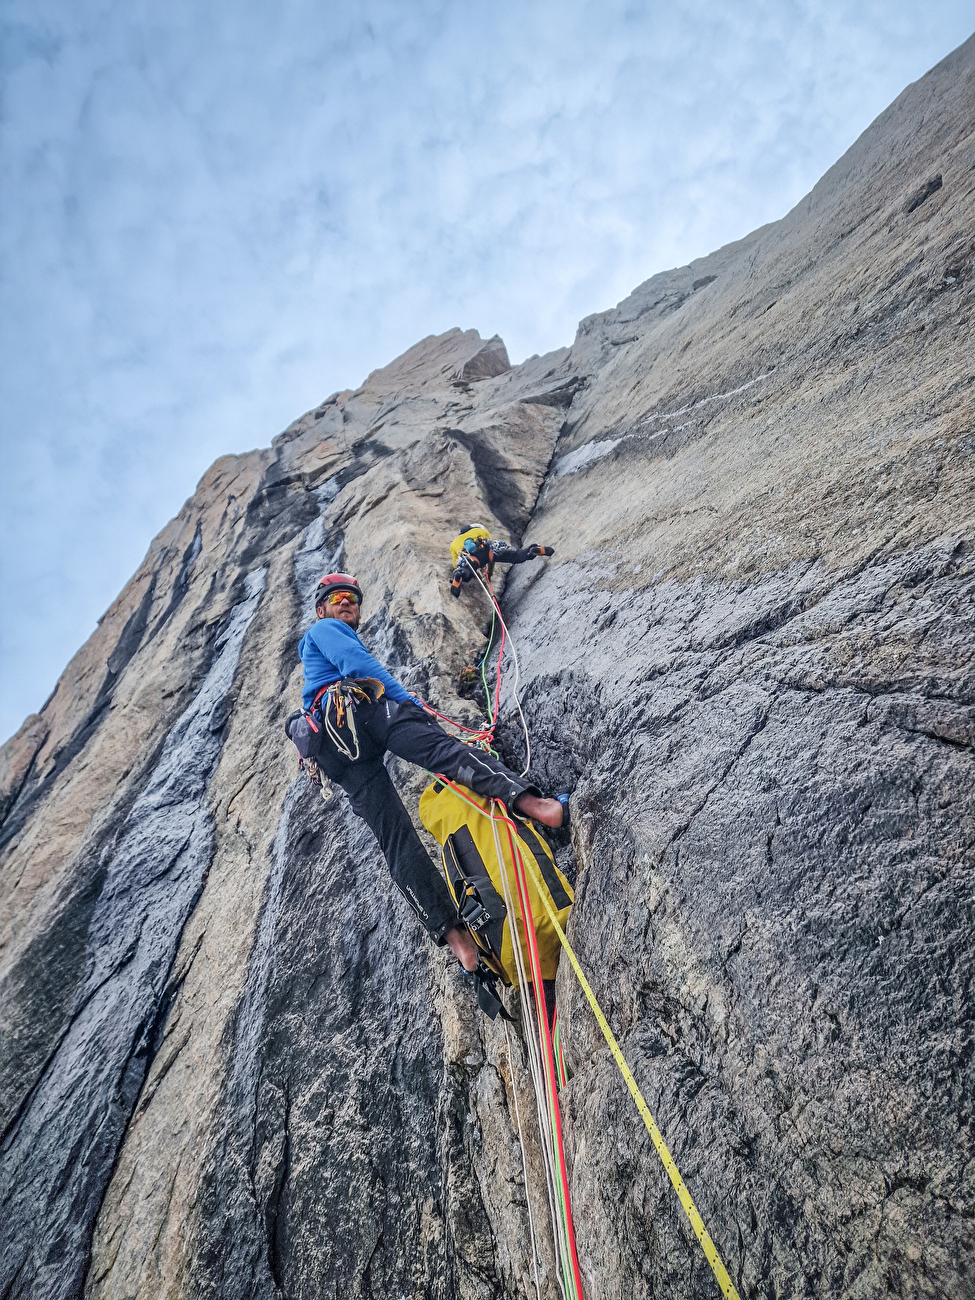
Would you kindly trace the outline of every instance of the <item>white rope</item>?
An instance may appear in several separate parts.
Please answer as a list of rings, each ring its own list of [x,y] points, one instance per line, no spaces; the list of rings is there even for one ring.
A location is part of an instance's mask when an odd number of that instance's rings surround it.
[[[530,1185],[518,1099],[518,1093],[507,1021],[502,1019],[507,1051],[509,1073],[511,1080],[519,1144],[523,1173],[532,1252],[533,1271],[537,1300],[541,1300],[538,1270],[539,1263],[537,1243],[532,1210]]]
[[[468,566],[491,603],[505,633],[506,638],[510,643],[515,666],[515,674],[512,692],[515,704],[522,724],[526,746],[526,762],[520,776],[526,775],[530,766],[531,750],[529,730],[522,709],[518,692],[520,681],[520,665],[515,643],[501,613],[499,604],[483,580],[478,570],[468,560]],[[488,717],[492,715],[491,702],[489,697],[488,702]],[[498,696],[500,699],[501,683],[498,684]]]
[[[556,1185],[555,1154],[553,1148],[551,1116],[548,1112],[547,1093],[540,1053],[541,1031],[540,1025],[536,1028],[535,1009],[526,991],[529,986],[517,924],[517,912],[512,899],[510,882],[500,843],[495,816],[496,801],[491,800],[490,818],[496,854],[508,916],[514,957],[519,979],[519,991],[527,1032],[525,1037],[536,1103],[540,1137],[556,1260],[556,1278],[563,1300],[567,1300],[562,1279],[566,1260],[566,1253],[556,1201]]]
[[[542,1033],[533,1002],[526,992],[530,983],[526,972],[509,878],[498,835],[495,814],[496,803],[492,799],[490,817],[496,854],[508,916],[514,957],[519,979],[519,991],[526,1030],[525,1041],[536,1106],[554,1248],[556,1280],[563,1300],[567,1300],[563,1278],[570,1274],[568,1241],[563,1239],[563,1224],[556,1204],[558,1175],[553,1134],[553,1121],[548,1102],[548,1090],[541,1054]],[[511,647],[515,668],[512,694],[525,737],[526,761],[520,775],[527,775],[531,760],[530,734],[519,697],[520,663],[515,643],[501,613],[498,602],[474,565],[468,560],[468,567],[487,597]],[[537,1251],[528,1185],[527,1167],[519,1115],[518,1125],[535,1264],[535,1285],[538,1292]],[[491,694],[487,693],[488,717],[493,716]],[[495,704],[499,704],[502,685],[500,674]],[[513,1091],[515,1087],[509,1042],[508,1049]],[[517,1095],[515,1091],[516,1116],[517,1112]]]

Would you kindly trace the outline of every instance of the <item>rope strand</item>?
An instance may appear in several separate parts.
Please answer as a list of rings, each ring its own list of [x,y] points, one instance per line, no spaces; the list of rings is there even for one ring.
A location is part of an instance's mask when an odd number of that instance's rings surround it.
[[[515,666],[515,676],[513,686],[513,698],[521,721],[526,743],[526,763],[520,775],[525,776],[530,765],[531,751],[530,736],[518,693],[520,681],[520,665],[516,647],[505,622],[489,579],[482,579],[480,572],[468,563],[469,568],[491,603],[492,609],[492,622],[488,648],[481,665],[483,682],[490,724],[487,728],[473,729],[444,715],[424,701],[420,700],[422,707],[436,717],[470,736],[472,744],[492,743],[496,731],[502,686],[502,668],[505,644],[510,644]],[[491,649],[495,619],[500,623],[502,631],[497,654],[497,666],[493,706],[485,672],[485,666]]]
[[[507,1019],[502,1021],[505,1038],[519,1144],[525,1188],[526,1201],[532,1250],[533,1271],[537,1300],[541,1300],[540,1285],[538,1270],[539,1263],[538,1250],[532,1208],[526,1156],[520,1114],[512,1053]]]
[[[604,1013],[598,1002],[574,951],[561,927],[556,910],[549,900],[544,885],[530,859],[521,859],[522,865],[526,864],[550,920],[637,1108],[718,1284],[726,1300],[741,1300],[735,1286],[668,1149]],[[496,848],[498,843],[493,802],[491,814],[487,812],[450,781],[438,773],[437,778],[450,788],[463,802],[480,814],[491,819]],[[507,825],[510,839],[514,823],[506,815],[498,819]],[[517,956],[520,943],[514,943]],[[502,871],[502,882],[507,873]]]
[[[489,578],[483,579],[477,571],[472,569],[475,577],[491,602],[502,629],[502,638],[498,661],[498,683],[494,709],[494,726],[496,726],[501,686],[501,660],[506,637],[510,644],[515,666],[515,677],[513,685],[513,697],[523,728],[526,746],[526,763],[520,775],[525,776],[530,765],[531,749],[529,730],[522,709],[518,692],[520,681],[520,665],[515,643],[509,632]]]
[[[517,914],[511,892],[511,884],[501,848],[492,804],[491,825],[506,907],[511,923],[512,948],[519,980],[519,993],[527,1032],[525,1038],[538,1116],[540,1141],[556,1259],[556,1275],[563,1298],[567,1300],[561,1276],[564,1271],[563,1251],[556,1200],[556,1174],[553,1155],[547,1135],[551,1133],[550,1117],[546,1109],[547,1096],[539,1050],[541,1031],[535,1032],[531,1001],[525,992],[529,984],[517,924]]]

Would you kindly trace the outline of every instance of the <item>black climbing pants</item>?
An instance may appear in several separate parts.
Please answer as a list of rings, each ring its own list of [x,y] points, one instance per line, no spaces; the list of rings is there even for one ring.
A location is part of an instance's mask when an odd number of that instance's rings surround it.
[[[357,704],[355,718],[360,741],[360,758],[352,763],[324,733],[322,751],[317,761],[324,774],[348,793],[353,811],[370,826],[385,857],[393,879],[412,906],[435,943],[442,944],[444,934],[458,923],[457,910],[444,880],[425,849],[383,763],[383,754],[388,751],[431,772],[441,774],[488,798],[496,798],[510,804],[523,792],[539,793],[537,787],[509,771],[500,761],[449,736],[430,715],[413,703],[399,703],[384,698],[376,703]]]

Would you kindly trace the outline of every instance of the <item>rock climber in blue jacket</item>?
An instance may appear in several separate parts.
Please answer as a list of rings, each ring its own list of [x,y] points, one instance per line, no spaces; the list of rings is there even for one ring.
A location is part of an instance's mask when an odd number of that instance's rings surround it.
[[[303,703],[310,710],[326,688],[345,679],[377,681],[384,687],[381,697],[357,702],[355,758],[323,727],[320,753],[315,761],[328,778],[346,790],[354,812],[369,824],[384,854],[393,879],[408,900],[436,944],[447,944],[467,970],[475,970],[479,952],[467,928],[457,926],[457,910],[444,880],[429,857],[386,771],[382,758],[387,751],[466,786],[484,797],[502,800],[518,812],[553,828],[563,825],[564,802],[542,796],[538,788],[483,751],[465,745],[447,734],[413,696],[367,651],[356,632],[361,616],[362,591],[355,576],[330,572],[320,580],[315,593],[317,620],[302,637],[298,649],[305,675]]]

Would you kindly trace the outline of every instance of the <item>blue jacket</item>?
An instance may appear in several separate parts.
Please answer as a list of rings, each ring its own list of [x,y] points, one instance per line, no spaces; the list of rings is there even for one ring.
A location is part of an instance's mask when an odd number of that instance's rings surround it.
[[[416,701],[364,647],[356,632],[343,621],[335,619],[320,619],[310,627],[299,642],[298,651],[304,670],[303,706],[308,709],[321,688],[345,677],[361,678],[372,677],[382,682],[389,697],[396,701]]]

